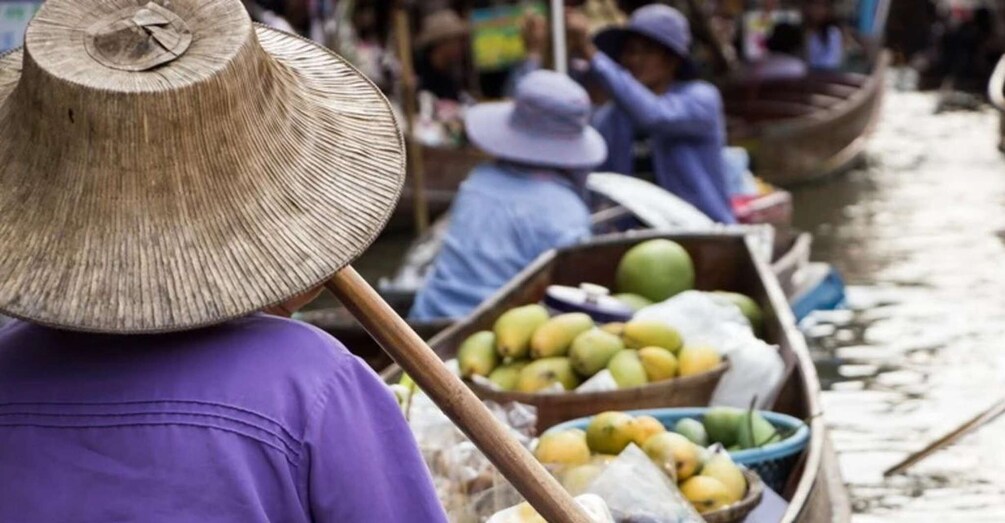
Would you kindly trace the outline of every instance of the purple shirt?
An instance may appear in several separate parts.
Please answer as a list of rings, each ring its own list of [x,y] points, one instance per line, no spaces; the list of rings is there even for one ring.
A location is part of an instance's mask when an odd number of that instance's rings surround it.
[[[438,522],[446,520],[415,442],[391,394],[370,369],[325,332],[298,322],[257,314],[214,327],[182,333],[148,336],[118,336],[62,332],[17,320],[0,331],[0,521],[21,523],[142,521],[147,522]]]

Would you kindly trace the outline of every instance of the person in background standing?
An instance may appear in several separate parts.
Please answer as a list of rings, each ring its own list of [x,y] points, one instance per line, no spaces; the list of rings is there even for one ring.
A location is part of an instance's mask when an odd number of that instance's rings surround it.
[[[804,10],[804,16],[807,32],[806,46],[807,50],[807,61],[810,69],[825,70],[837,70],[843,65],[844,57],[844,43],[842,31],[836,21],[832,11],[832,6],[829,0],[811,0]]]
[[[717,222],[735,223],[730,202],[722,153],[725,142],[725,120],[721,95],[713,85],[696,79],[695,69],[689,58],[691,35],[687,19],[674,8],[662,5],[650,5],[637,10],[626,28],[609,29],[598,34],[595,42],[590,38],[588,21],[578,12],[570,11],[567,17],[570,51],[588,62],[588,76],[603,87],[612,100],[595,114],[594,123],[608,143],[610,154],[602,169],[651,180],[693,205]]]
[[[607,148],[602,137],[588,124],[592,105],[585,90],[568,77],[551,71],[539,70],[529,74],[518,85],[514,101],[480,104],[468,110],[465,123],[470,141],[496,160],[475,168],[462,186],[451,208],[449,228],[426,285],[419,292],[410,315],[412,319],[460,318],[466,315],[544,252],[578,242],[591,234],[591,217],[583,197],[586,174],[606,159]]]
[[[469,25],[452,10],[446,9],[431,13],[423,19],[421,32],[416,39],[415,46],[418,51],[416,59],[416,71],[419,81],[419,89],[428,91],[441,99],[460,101],[464,90],[464,65],[466,60]]]

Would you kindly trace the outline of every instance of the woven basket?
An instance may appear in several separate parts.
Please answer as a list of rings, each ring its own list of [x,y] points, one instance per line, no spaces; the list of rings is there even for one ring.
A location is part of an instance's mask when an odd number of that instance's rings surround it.
[[[702,514],[703,519],[708,523],[737,523],[742,521],[760,504],[763,494],[764,485],[757,474],[750,470],[744,470],[743,473],[747,481],[748,486],[747,493],[741,501],[724,508],[714,511]]]
[[[735,463],[751,468],[768,487],[778,492],[782,491],[800,455],[810,440],[810,429],[803,421],[788,415],[766,411],[760,411],[767,421],[779,429],[792,432],[790,436],[779,442],[769,444],[759,448],[729,452],[731,457]],[[652,409],[628,411],[631,416],[648,415],[654,417],[670,430],[681,418],[691,418],[700,420],[708,409],[702,408],[678,408],[674,409]],[[556,431],[572,428],[585,429],[590,420],[586,417],[560,425],[551,429]]]
[[[658,382],[639,387],[602,392],[574,393],[527,393],[500,391],[471,382],[467,384],[480,399],[501,404],[516,402],[536,407],[538,416],[537,427],[539,433],[552,426],[565,421],[593,415],[607,411],[622,411],[671,407],[708,406],[721,377],[729,368],[729,361],[724,361],[721,365],[705,373]]]

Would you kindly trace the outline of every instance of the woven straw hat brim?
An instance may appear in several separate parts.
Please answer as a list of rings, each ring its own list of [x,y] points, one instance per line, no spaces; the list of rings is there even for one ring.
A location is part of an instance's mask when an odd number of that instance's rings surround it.
[[[306,40],[262,26],[253,27],[275,81],[263,86],[261,70],[238,71],[243,89],[273,89],[254,110],[234,115],[236,109],[207,106],[206,122],[222,120],[235,125],[232,133],[180,127],[171,136],[149,136],[149,122],[122,121],[118,125],[131,147],[124,159],[111,157],[87,142],[89,122],[108,117],[89,110],[88,99],[101,98],[106,93],[97,87],[85,97],[45,100],[55,107],[31,108],[17,100],[35,96],[18,88],[25,51],[19,49],[0,57],[0,194],[0,312],[63,329],[115,333],[150,333],[191,329],[239,317],[302,292],[329,278],[359,255],[384,227],[398,199],[405,172],[404,142],[387,100],[371,82],[337,55]],[[25,114],[37,109],[46,118],[56,114],[64,118],[24,130]],[[162,107],[163,118],[172,119],[174,107]],[[172,153],[181,143],[189,154]],[[203,52],[193,40],[191,54]],[[145,79],[155,85],[158,77],[146,74]]]

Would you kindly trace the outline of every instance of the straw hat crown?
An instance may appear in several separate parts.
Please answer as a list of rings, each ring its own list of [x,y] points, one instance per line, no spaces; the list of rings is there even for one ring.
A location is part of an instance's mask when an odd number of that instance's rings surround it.
[[[415,46],[419,48],[424,48],[441,41],[459,37],[463,37],[468,35],[470,30],[468,23],[461,18],[457,13],[450,9],[442,9],[426,16],[422,21],[422,29],[420,33],[416,38]]]
[[[396,202],[404,173],[403,141],[386,102],[374,86],[338,56],[301,38],[252,24],[240,0],[48,0],[28,27],[23,48],[0,58],[0,238],[0,311],[65,328],[109,332],[154,332],[192,328],[239,316],[303,291],[330,276],[354,258],[379,232]]]

